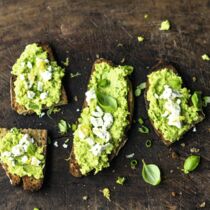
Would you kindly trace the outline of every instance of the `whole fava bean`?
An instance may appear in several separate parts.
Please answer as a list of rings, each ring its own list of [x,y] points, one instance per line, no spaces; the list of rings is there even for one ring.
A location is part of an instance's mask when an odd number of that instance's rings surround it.
[[[191,155],[185,159],[184,164],[184,168],[183,170],[185,174],[189,174],[188,173],[195,170],[198,166],[200,162],[200,156],[196,155]]]

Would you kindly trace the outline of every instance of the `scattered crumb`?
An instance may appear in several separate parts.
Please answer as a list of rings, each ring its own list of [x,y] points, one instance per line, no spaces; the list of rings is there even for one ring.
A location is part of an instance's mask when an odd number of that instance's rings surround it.
[[[171,192],[171,194],[174,198],[176,195],[176,193],[175,192]]]
[[[75,73],[70,73],[70,78],[74,78],[82,75],[80,74],[82,73],[77,72]]]
[[[182,195],[182,192],[179,192],[180,195]]]
[[[81,110],[78,108],[77,107],[76,112],[79,112]]]
[[[149,69],[151,67],[147,66],[146,65],[146,69]]]
[[[210,132],[210,128],[208,128],[208,132]]]
[[[202,60],[206,61],[210,61],[210,57],[206,54],[204,54],[201,56]]]
[[[120,185],[124,185],[124,184],[126,180],[126,178],[124,177],[117,177],[116,183]]]
[[[166,31],[170,29],[170,22],[167,20],[166,20],[162,22],[160,27],[159,30]]]
[[[103,195],[107,200],[111,201],[110,196],[110,192],[109,188],[104,188],[102,191]]]
[[[190,149],[190,152],[193,153],[197,153],[201,150],[199,149],[194,147]]]
[[[148,18],[148,14],[144,14],[144,19],[147,19]]]
[[[66,148],[64,149],[68,148],[68,144],[64,143],[63,146],[63,148]]]
[[[125,58],[122,58],[120,62],[120,63],[124,63],[125,62]]]
[[[197,131],[196,127],[193,127],[193,130],[191,131],[196,132]]]
[[[115,170],[113,168],[112,173],[115,173]]]
[[[56,140],[53,145],[56,147],[58,147],[58,142]]]
[[[96,54],[96,58],[98,59],[100,57],[99,54]]]
[[[136,153],[132,153],[127,155],[126,154],[126,158],[127,158],[130,159],[128,158],[133,158],[135,154]]]
[[[66,68],[69,64],[69,57],[68,57],[64,60],[66,61],[62,61],[62,63]]]
[[[118,43],[117,46],[118,47],[123,47],[123,44],[122,43]]]
[[[174,171],[172,168],[170,171],[171,175]]]
[[[45,112],[42,112],[39,116],[39,118],[42,118],[45,114]]]
[[[143,42],[144,41],[144,37],[142,36],[138,36],[137,38],[138,42]]]
[[[194,75],[192,78],[193,83],[194,81],[195,83],[197,79]]]
[[[88,196],[86,195],[81,198],[85,201],[88,200]]]
[[[179,144],[183,147],[185,147],[185,143],[183,143]]]
[[[76,96],[74,96],[74,101],[77,102],[78,101],[78,97]]]
[[[175,159],[173,160],[178,159],[179,156],[176,152],[172,151],[171,155],[172,159]]]
[[[204,208],[206,205],[205,201],[204,203],[203,201],[199,206],[200,208]]]

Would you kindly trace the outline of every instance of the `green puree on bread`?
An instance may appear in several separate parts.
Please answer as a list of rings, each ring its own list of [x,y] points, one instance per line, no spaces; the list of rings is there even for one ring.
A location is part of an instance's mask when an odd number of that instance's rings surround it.
[[[40,115],[43,108],[49,108],[60,102],[62,83],[62,79],[64,75],[64,69],[59,66],[56,61],[52,61],[48,59],[48,55],[46,51],[43,50],[43,48],[34,43],[27,45],[24,51],[16,62],[12,68],[12,73],[16,78],[14,85],[14,90],[17,103],[25,107],[26,109],[34,111],[36,114]]]
[[[33,137],[28,134],[21,132],[22,131],[16,128],[14,128],[10,130],[0,139],[0,158],[1,164],[6,166],[7,170],[10,174],[19,176],[20,177],[28,176],[36,179],[40,179],[44,177],[43,170],[43,169],[45,165],[45,158],[43,152],[44,148],[42,145],[41,147],[37,145]]]
[[[92,170],[96,173],[109,166],[109,155],[119,146],[123,139],[125,130],[129,123],[128,116],[129,116],[128,103],[127,99],[129,88],[127,76],[131,74],[134,68],[130,66],[120,66],[114,67],[105,62],[95,63],[95,69],[92,74],[86,94],[86,104],[82,111],[76,131],[74,133],[74,151],[75,157],[79,165],[81,173],[85,175]]]
[[[202,104],[201,93],[196,91],[192,94],[188,88],[183,87],[183,83],[182,78],[175,73],[172,69],[168,68],[164,68],[159,70],[155,71],[148,76],[148,87],[147,91],[146,98],[149,103],[148,114],[155,128],[162,136],[164,140],[172,143],[180,139],[184,133],[188,131],[191,128],[197,123],[203,120],[204,117],[202,113]]]

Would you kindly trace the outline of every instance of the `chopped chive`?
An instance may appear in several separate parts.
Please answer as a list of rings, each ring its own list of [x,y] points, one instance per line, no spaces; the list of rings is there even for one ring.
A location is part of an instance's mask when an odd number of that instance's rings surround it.
[[[138,165],[138,161],[135,159],[134,159],[130,161],[130,165],[131,169],[136,169],[137,165]]]
[[[142,118],[140,117],[138,120],[139,124],[142,125],[143,125],[144,122]]]
[[[151,140],[147,140],[145,144],[146,147],[149,148],[152,146],[152,141]]]
[[[142,133],[148,134],[149,132],[149,128],[145,127],[147,126],[142,125],[138,130],[141,134]]]

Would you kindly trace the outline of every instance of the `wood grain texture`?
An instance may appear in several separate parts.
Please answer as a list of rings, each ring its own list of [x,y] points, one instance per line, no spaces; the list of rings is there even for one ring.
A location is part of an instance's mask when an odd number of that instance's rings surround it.
[[[137,132],[138,125],[134,123],[129,133],[129,140],[118,156],[112,163],[111,167],[96,175],[77,179],[68,174],[68,163],[64,160],[69,154],[69,149],[65,149],[61,146],[66,138],[70,138],[69,147],[71,147],[72,133],[70,132],[64,137],[59,134],[57,124],[61,118],[71,123],[75,122],[79,115],[76,109],[82,107],[85,92],[92,65],[96,58],[96,54],[117,64],[125,57],[125,64],[133,65],[135,69],[132,80],[134,86],[146,80],[147,68],[153,66],[159,58],[175,63],[187,86],[193,90],[202,90],[205,96],[210,94],[210,63],[202,61],[200,57],[204,53],[210,53],[210,1],[184,0],[173,1],[169,0],[154,1],[140,0],[117,0],[109,1],[53,0],[49,1],[39,0],[34,1],[30,0],[0,0],[0,123],[0,127],[20,127],[45,128],[49,130],[49,135],[53,141],[58,140],[59,147],[55,149],[51,143],[49,147],[45,182],[42,191],[32,194],[23,192],[21,188],[11,187],[2,169],[0,173],[0,208],[5,210],[24,209],[28,210],[38,207],[43,210],[88,209],[147,210],[163,210],[167,209],[174,210],[190,210],[197,209],[202,202],[206,202],[206,209],[210,209],[210,134],[209,130],[210,124],[210,108],[205,108],[206,120],[197,126],[197,133],[188,132],[181,142],[187,144],[183,149],[178,142],[169,149],[160,142],[149,123],[145,109],[143,96],[136,99],[134,118],[142,116],[152,132],[147,136]],[[9,85],[10,69],[26,45],[32,42],[49,42],[56,54],[57,60],[61,63],[66,57],[70,57],[70,65],[66,70],[67,74],[64,80],[64,85],[68,95],[70,104],[62,108],[62,112],[53,115],[51,119],[46,116],[39,118],[35,116],[20,116],[10,109]],[[141,163],[137,170],[131,170],[125,155],[134,152],[139,162],[143,157],[147,163],[151,162],[159,165],[163,174],[163,182],[157,187],[152,187],[142,181],[141,174]],[[185,176],[177,167],[181,168],[185,157],[190,154],[191,147],[199,148],[202,159],[201,164],[195,172]],[[158,30],[160,24],[163,19],[169,19],[172,24],[171,30],[166,32]],[[100,192],[105,186],[110,188],[112,202],[107,202]],[[114,183],[117,176],[126,176],[128,180],[124,186],[119,186]],[[153,139],[154,143],[150,150],[145,147],[146,139]],[[81,77],[70,79],[70,73],[81,72]],[[142,43],[138,43],[137,35],[144,35],[146,40]],[[172,151],[178,152],[179,156],[175,161],[171,156]],[[81,200],[86,194],[90,198],[86,201]],[[192,82],[192,76],[197,78],[197,82]],[[144,19],[145,12],[149,15],[148,19]],[[74,101],[74,96],[78,96],[78,102]],[[177,193],[175,197],[171,196],[173,192]]]

